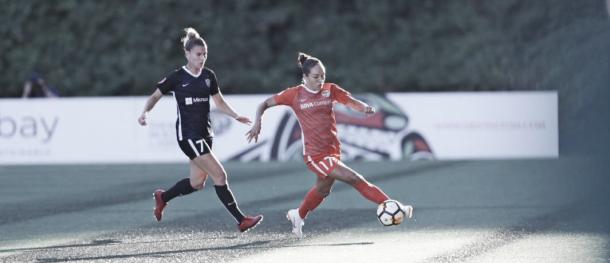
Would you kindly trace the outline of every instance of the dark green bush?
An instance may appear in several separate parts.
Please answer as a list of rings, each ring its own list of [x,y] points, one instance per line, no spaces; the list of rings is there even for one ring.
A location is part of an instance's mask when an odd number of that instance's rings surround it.
[[[171,70],[183,64],[184,60],[179,41],[183,27],[194,26],[208,42],[210,55],[207,65],[215,70],[225,93],[265,93],[274,92],[297,82],[296,55],[299,50],[322,58],[328,68],[328,80],[338,83],[352,91],[429,91],[561,89],[562,85],[579,85],[588,78],[580,70],[584,68],[596,68],[586,62],[600,53],[608,39],[605,0],[516,0],[464,1],[419,0],[371,1],[365,0],[343,1],[215,0],[193,1],[132,0],[128,1],[30,0],[0,0],[0,50],[2,54],[0,62],[0,97],[20,96],[23,81],[33,69],[38,71],[65,96],[145,95],[151,92],[155,83]]]

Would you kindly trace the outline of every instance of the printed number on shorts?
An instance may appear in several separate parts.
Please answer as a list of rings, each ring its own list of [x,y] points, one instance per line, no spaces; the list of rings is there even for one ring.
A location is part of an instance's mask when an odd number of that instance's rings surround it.
[[[200,152],[204,152],[204,146],[205,144],[204,139],[199,140],[195,141],[196,144],[200,145]]]

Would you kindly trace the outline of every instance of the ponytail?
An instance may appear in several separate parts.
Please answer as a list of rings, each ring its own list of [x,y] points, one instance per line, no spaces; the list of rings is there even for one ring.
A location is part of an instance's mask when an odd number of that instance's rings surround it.
[[[191,27],[189,27],[184,29],[185,35],[181,40],[183,47],[185,50],[189,51],[195,46],[207,46],[207,45],[203,39],[195,29]]]
[[[323,65],[321,61],[317,58],[307,54],[300,52],[298,54],[298,65],[303,75],[308,75],[311,69],[315,66],[319,64],[323,67]]]

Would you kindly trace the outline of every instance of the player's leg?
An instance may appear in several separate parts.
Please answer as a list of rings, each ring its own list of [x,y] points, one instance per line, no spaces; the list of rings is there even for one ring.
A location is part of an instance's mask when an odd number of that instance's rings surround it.
[[[327,177],[322,177],[318,176],[317,179],[316,184],[308,191],[299,208],[299,214],[302,219],[306,218],[307,214],[313,210],[320,205],[323,201],[330,193],[335,180],[331,178]]]
[[[314,160],[310,155],[305,157],[306,164],[309,170],[316,174],[317,178],[316,184],[309,190],[299,208],[290,210],[287,216],[289,220],[293,222],[293,227],[298,226],[308,213],[320,205],[324,198],[329,195],[335,180],[334,178],[330,178],[328,175],[334,168],[337,164],[338,158],[330,156],[322,158],[321,160]],[[296,216],[298,214],[298,219]]]
[[[211,150],[212,143],[212,139],[200,139],[196,140],[186,139],[187,143],[180,144],[182,149],[186,154],[190,154],[191,162],[193,164],[212,178],[215,186],[215,191],[223,204],[229,211],[234,218],[239,222],[244,218],[243,214],[241,213],[227,184],[227,176],[224,168],[217,159]]]
[[[349,184],[359,191],[362,196],[371,201],[377,204],[379,204],[389,199],[389,198],[381,189],[367,181],[364,177],[346,165],[342,161],[338,161],[336,167],[330,172],[329,177]]]
[[[162,189],[157,189],[154,193],[155,202],[156,204],[154,214],[159,222],[161,219],[163,210],[168,202],[176,197],[189,194],[199,189],[202,189],[208,173],[197,166],[193,159],[209,150],[209,146],[208,143],[203,143],[205,139],[198,139],[186,138],[178,141],[178,145],[185,155],[191,160],[189,164],[190,166],[190,174],[188,178],[183,178],[166,191]],[[208,141],[211,145],[211,140]],[[196,147],[197,144],[201,147]]]
[[[159,189],[154,192],[155,203],[154,215],[158,222],[162,219],[163,211],[169,201],[173,199],[178,196],[187,195],[203,188],[207,177],[207,173],[199,168],[192,160],[190,163],[190,174],[189,178],[185,178],[179,181],[166,191]]]
[[[240,210],[237,201],[229,187],[227,179],[227,175],[225,170],[214,154],[211,151],[203,155],[197,157],[193,160],[197,166],[206,172],[213,180],[216,193],[219,199],[225,207],[238,223],[239,230],[243,232],[257,225],[262,219],[262,215],[254,216],[245,216]]]
[[[340,161],[338,161],[336,167],[330,172],[329,177],[345,182],[351,185],[360,192],[362,196],[375,203],[379,204],[389,199],[390,199],[382,190],[373,184],[369,182],[361,175]],[[413,207],[410,205],[406,205],[400,204],[402,207],[402,209],[405,213],[406,218],[411,218],[413,214]]]
[[[323,160],[315,161],[309,156],[305,159],[309,169],[317,175],[317,180],[315,185],[308,191],[299,208],[288,210],[286,217],[292,224],[292,232],[299,237],[303,237],[302,228],[304,224],[304,218],[313,210],[321,204],[325,197],[329,195],[335,180],[327,176],[328,172],[331,171],[336,163],[337,158],[324,158]]]
[[[203,170],[198,167],[192,159],[189,164],[190,166],[190,174],[189,178],[185,178],[179,181],[173,186],[162,194],[162,197],[165,202],[169,202],[171,200],[176,197],[190,194],[197,190],[202,189],[204,184],[207,177],[207,173]]]
[[[327,177],[318,176],[317,179],[316,185],[313,186],[307,193],[299,208],[289,210],[286,216],[288,220],[292,222],[292,232],[299,237],[303,236],[302,232],[302,228],[304,224],[304,220],[309,213],[321,204],[325,197],[329,195],[333,185],[334,179]]]
[[[197,190],[201,190],[205,187],[205,183],[207,179],[208,175],[205,171],[198,167],[196,163],[195,162],[191,160],[189,164],[190,166],[190,183],[192,187],[193,188]]]

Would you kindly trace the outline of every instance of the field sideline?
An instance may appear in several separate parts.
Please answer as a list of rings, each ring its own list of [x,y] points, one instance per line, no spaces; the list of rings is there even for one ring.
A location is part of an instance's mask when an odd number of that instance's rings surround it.
[[[264,213],[264,222],[251,232],[240,234],[231,218],[216,198],[209,179],[204,190],[171,202],[161,223],[157,223],[152,216],[152,191],[159,187],[168,187],[189,173],[185,164],[144,165],[0,166],[0,262],[330,262],[441,262],[610,262],[610,203],[608,163],[602,158],[568,157],[557,159],[448,162],[378,162],[350,163],[352,167],[383,189],[392,197],[415,206],[415,218],[397,227],[382,227],[375,219],[375,206],[345,184],[336,184],[331,195],[306,221],[303,239],[294,238],[290,232],[290,226],[284,217],[286,210],[298,206],[305,193],[314,182],[314,177],[302,163],[226,163],[230,184],[244,213]]]

